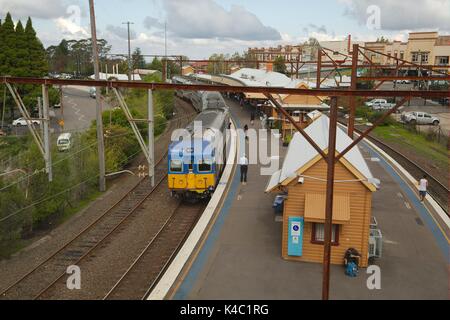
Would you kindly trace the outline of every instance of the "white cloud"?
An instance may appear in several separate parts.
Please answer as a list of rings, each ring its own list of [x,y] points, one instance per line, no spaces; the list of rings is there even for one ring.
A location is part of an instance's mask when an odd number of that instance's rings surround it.
[[[167,20],[167,27],[169,32],[176,37],[192,39],[210,39],[214,38],[248,40],[281,40],[281,35],[276,29],[262,24],[258,17],[241,6],[236,5],[232,5],[229,11],[228,11],[213,0],[198,0],[194,2],[181,0],[165,0],[163,4]],[[143,24],[148,28],[161,28],[162,22],[155,18],[151,17],[147,17]]]
[[[128,39],[128,31],[126,27],[122,27],[110,25],[107,25],[106,27],[106,31],[110,33],[109,35],[115,36],[122,39]],[[131,25],[130,27],[130,39],[132,40],[136,39],[137,36],[135,31],[131,29]]]
[[[30,0],[0,0],[0,13],[3,17],[8,11],[16,17],[25,18],[29,16],[46,19],[55,18],[59,17],[65,14],[66,8],[59,2],[52,0],[28,1]]]
[[[338,0],[343,4],[347,6],[346,14],[357,20],[360,24],[365,25],[368,18],[367,8],[372,5],[377,5],[380,9],[381,29],[394,31],[407,30],[438,29],[442,31],[446,31],[450,30],[450,0],[420,0],[410,1],[388,0]]]
[[[73,38],[79,38],[90,37],[90,32],[89,32],[83,27],[79,24],[75,22],[71,19],[68,19],[60,17],[55,20],[56,25],[63,35],[68,35],[72,37]]]
[[[56,0],[39,0],[35,1],[25,0],[0,0],[0,15],[3,16],[8,12],[12,14],[14,18],[18,18],[23,19],[29,16],[33,18],[44,19],[55,19],[61,17],[66,16],[71,14],[70,10],[75,4],[82,12],[79,0],[64,0],[60,1]]]

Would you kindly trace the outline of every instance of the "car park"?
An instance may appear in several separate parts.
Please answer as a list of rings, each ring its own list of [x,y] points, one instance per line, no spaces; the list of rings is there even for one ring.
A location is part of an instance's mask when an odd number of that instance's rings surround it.
[[[428,125],[439,125],[440,123],[440,119],[427,113],[423,112],[410,112],[408,113],[403,113],[401,117],[402,122],[409,124]]]

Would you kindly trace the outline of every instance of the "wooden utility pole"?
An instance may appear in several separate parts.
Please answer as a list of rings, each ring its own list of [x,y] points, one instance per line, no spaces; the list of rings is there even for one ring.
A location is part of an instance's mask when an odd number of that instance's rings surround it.
[[[131,47],[130,30],[130,24],[135,24],[132,22],[128,21],[126,22],[121,23],[123,24],[127,24],[128,40],[128,78],[130,82],[131,80],[132,69],[131,54]]]
[[[43,130],[44,148],[45,154],[44,154],[46,165],[46,171],[48,175],[48,178],[50,182],[53,180],[52,164],[51,151],[51,144],[50,127],[49,104],[48,85],[42,85],[43,108],[42,109],[42,118],[45,119],[40,121],[43,123]],[[40,99],[39,101],[40,108],[41,106]]]
[[[104,143],[103,131],[102,114],[102,109],[100,96],[101,94],[101,87],[96,87],[96,116],[97,138],[98,151],[99,169],[99,189],[102,193],[106,190],[105,173],[105,166]],[[93,0],[89,0],[90,11],[91,33],[93,53],[95,80],[98,81],[99,79],[99,66],[98,47],[96,33],[95,15],[94,6]]]
[[[350,90],[356,90],[357,88],[357,71],[358,59],[359,47],[358,43],[353,45],[352,59],[351,82],[350,86]],[[352,140],[354,137],[354,128],[356,108],[356,97],[354,96],[350,96],[349,99],[349,110],[348,131],[348,135]]]
[[[332,231],[332,215],[334,186],[335,164],[335,157],[337,129],[337,97],[331,97],[331,104],[329,124],[328,152],[326,159],[327,163],[327,175],[326,198],[325,215],[324,238],[323,274],[322,295],[323,300],[329,300],[329,293],[330,271]]]

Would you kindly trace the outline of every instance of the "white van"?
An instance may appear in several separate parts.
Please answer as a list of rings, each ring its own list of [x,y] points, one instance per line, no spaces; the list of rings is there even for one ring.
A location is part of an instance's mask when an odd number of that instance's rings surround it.
[[[89,91],[90,97],[92,98],[96,98],[96,87],[91,87]]]
[[[57,140],[57,145],[58,151],[65,151],[70,150],[70,149],[72,145],[72,137],[71,133],[63,133],[61,134],[60,134]]]

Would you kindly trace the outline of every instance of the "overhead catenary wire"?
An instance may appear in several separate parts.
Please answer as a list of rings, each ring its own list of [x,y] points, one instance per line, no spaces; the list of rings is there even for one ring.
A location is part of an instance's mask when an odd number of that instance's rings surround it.
[[[0,223],[5,221],[22,212],[27,209],[40,204],[44,202],[52,199],[60,195],[81,185],[91,180],[95,179],[100,175],[98,174],[96,175],[91,177],[85,180],[58,193],[46,198],[40,199],[4,217],[0,218]],[[141,151],[139,150],[133,154],[128,157],[127,157],[126,161],[130,160],[132,158]],[[129,163],[124,161],[120,164],[124,164]]]
[[[0,188],[0,191],[2,191],[25,180],[33,176],[41,173],[45,171],[45,167],[43,167],[39,169],[35,169],[34,172],[30,174],[25,176],[18,180],[4,187]],[[77,151],[72,153],[66,157],[65,157],[54,162],[53,161],[52,167],[53,167],[58,164],[63,162],[68,159],[74,157],[75,155],[80,153],[84,151],[97,145],[97,141]],[[109,136],[108,139],[111,138],[115,138],[128,135],[129,135],[133,134],[128,132],[126,133],[120,134],[112,136]],[[37,161],[30,163],[32,164],[37,163]],[[138,153],[133,154],[134,155]],[[40,161],[42,160],[37,160]]]

